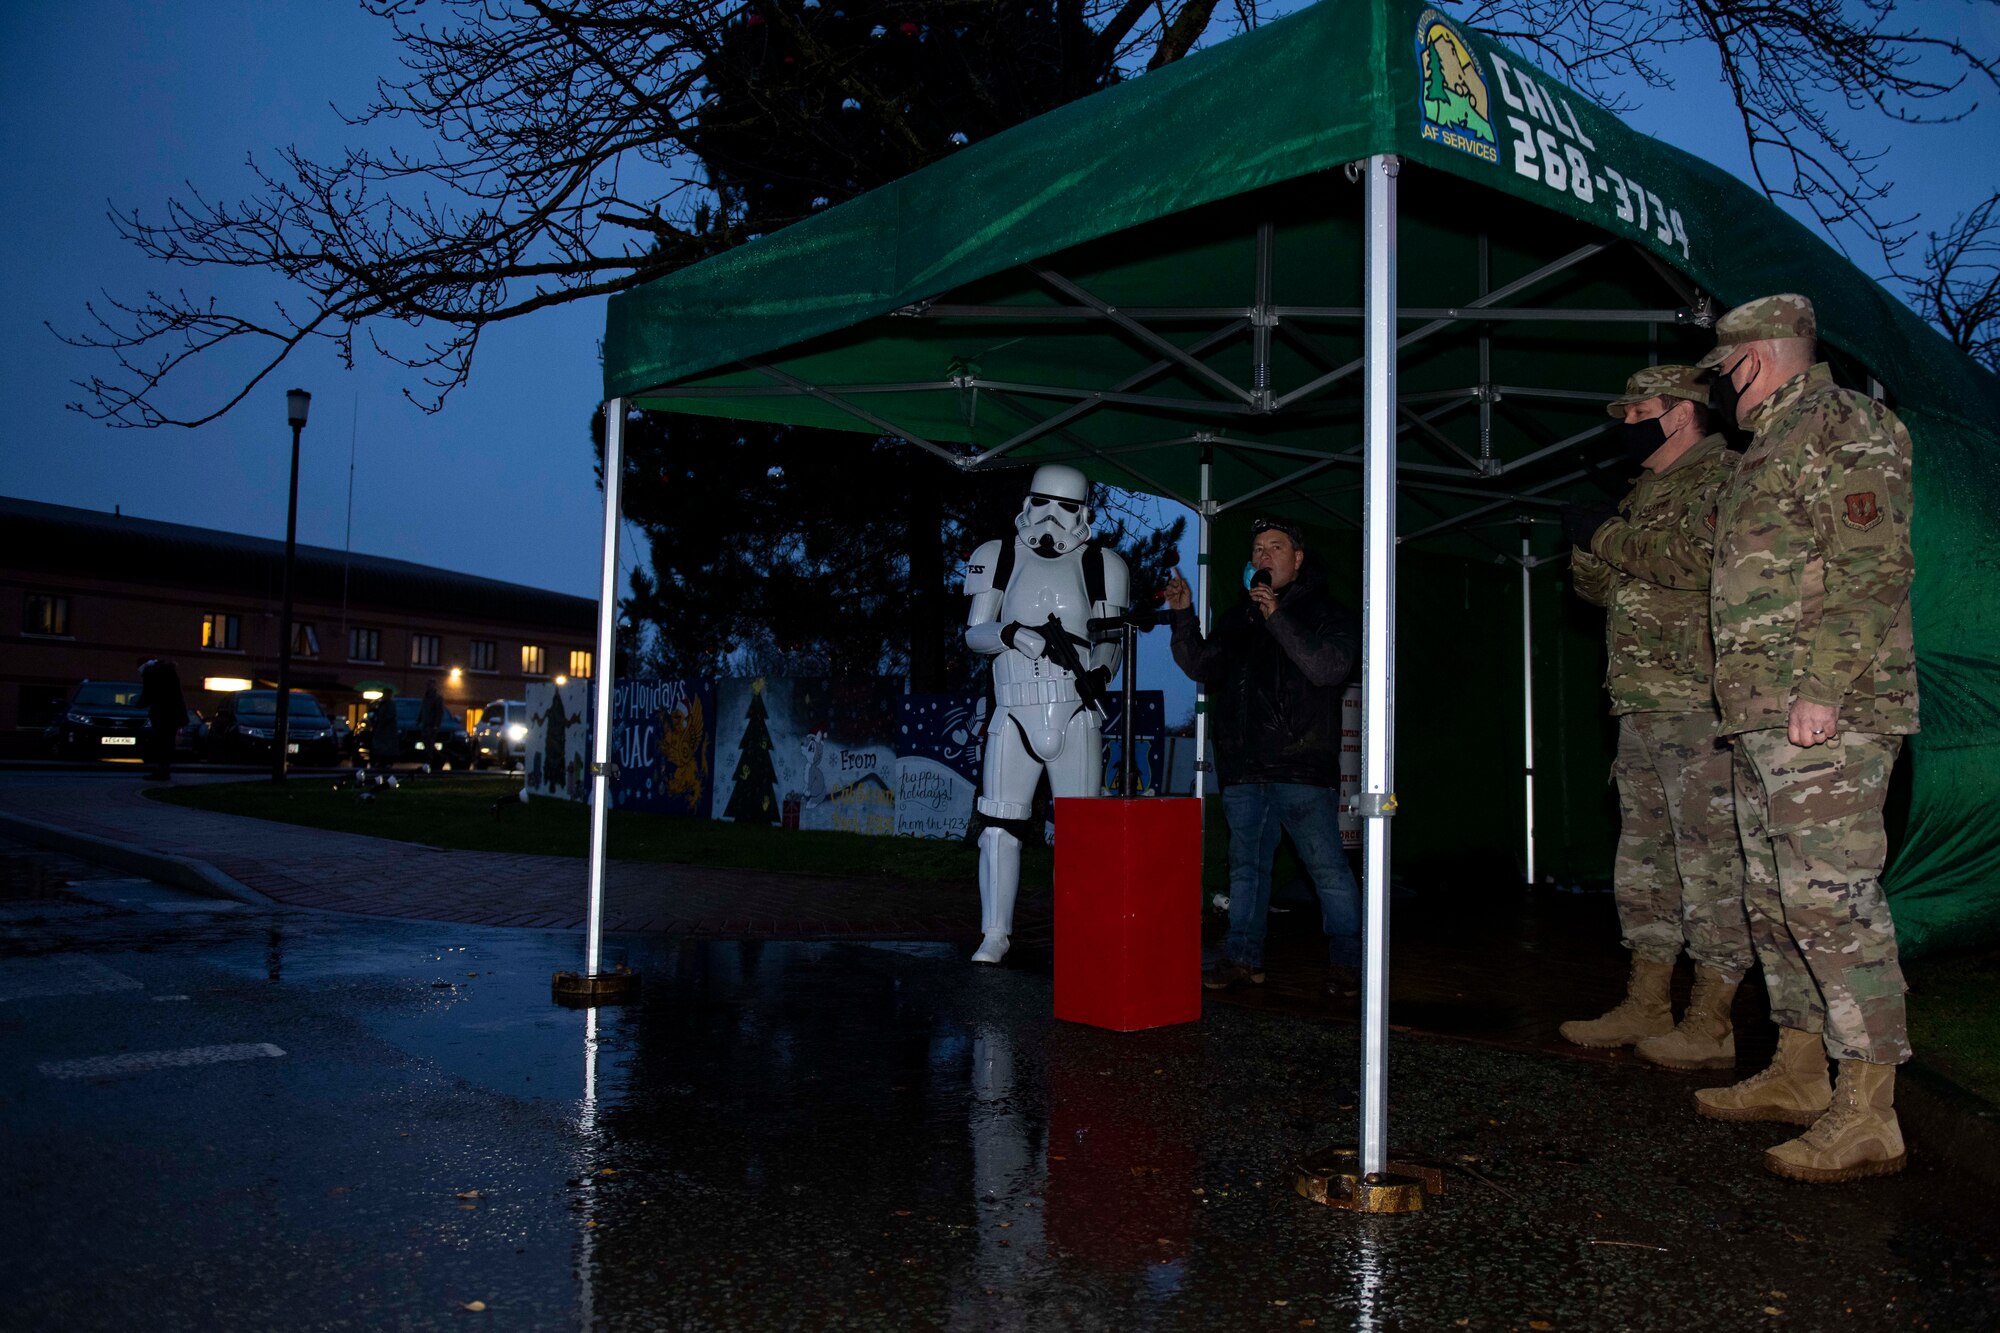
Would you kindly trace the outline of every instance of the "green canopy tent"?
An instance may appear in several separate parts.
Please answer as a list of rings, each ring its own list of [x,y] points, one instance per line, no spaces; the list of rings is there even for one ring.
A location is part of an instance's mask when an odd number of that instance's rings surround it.
[[[1719,309],[1773,290],[1810,294],[1837,374],[1889,397],[1911,428],[1918,454],[1916,623],[1925,702],[1907,833],[1891,884],[1901,929],[1919,947],[1949,930],[2000,933],[2000,823],[1989,816],[2000,775],[2000,618],[1993,502],[2000,494],[2000,385],[1804,228],[1723,171],[1633,131],[1495,42],[1405,0],[1329,0],[1181,62],[1050,113],[823,214],[610,301],[604,354],[607,433],[605,558],[598,661],[611,663],[622,421],[631,407],[830,427],[898,438],[958,469],[1069,461],[1102,481],[1188,502],[1202,521],[1204,608],[1210,524],[1247,508],[1360,532],[1364,643],[1364,800],[1370,960],[1365,1051],[1363,1163],[1382,1161],[1384,967],[1397,637],[1452,630],[1449,610],[1427,595],[1395,619],[1398,548],[1532,567],[1559,548],[1549,535],[1497,543],[1490,526],[1550,515],[1567,493],[1624,476],[1604,443],[1605,403],[1640,364],[1698,356]],[[599,676],[589,969],[596,972],[610,673]],[[1511,678],[1514,646],[1460,642],[1465,675]]]

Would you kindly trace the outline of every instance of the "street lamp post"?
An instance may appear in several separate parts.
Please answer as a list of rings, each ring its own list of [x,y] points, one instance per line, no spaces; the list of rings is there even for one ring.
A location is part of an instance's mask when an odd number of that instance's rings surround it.
[[[295,558],[298,481],[301,435],[307,420],[311,396],[309,392],[297,388],[287,391],[287,415],[292,434],[292,444],[287,531],[283,580],[283,600],[272,776],[274,781],[283,781],[287,775],[289,748],[289,703],[293,626],[293,581]]]

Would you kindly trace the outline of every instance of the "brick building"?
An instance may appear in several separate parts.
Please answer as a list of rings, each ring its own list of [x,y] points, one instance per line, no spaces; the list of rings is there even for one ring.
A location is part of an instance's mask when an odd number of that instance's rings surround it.
[[[208,715],[225,689],[276,685],[284,566],[284,542],[0,496],[0,737],[40,730],[82,679],[133,680],[137,659],[158,654],[176,661],[191,705]],[[471,725],[488,700],[519,697],[528,682],[591,675],[597,604],[592,600],[385,558],[299,545],[295,564],[293,681],[335,714],[354,718],[362,704],[360,689],[384,681],[399,693],[421,693],[427,680],[437,678],[449,707]]]

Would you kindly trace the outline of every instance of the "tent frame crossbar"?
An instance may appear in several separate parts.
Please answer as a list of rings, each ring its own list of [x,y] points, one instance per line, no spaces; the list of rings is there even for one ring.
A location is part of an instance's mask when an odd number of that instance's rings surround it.
[[[1161,335],[1096,297],[1080,285],[1052,269],[1032,268],[1036,277],[1077,302],[1100,311],[1110,322],[1145,348],[1196,374],[1247,405],[1255,405],[1257,397],[1234,381]]]
[[[1463,308],[1458,316],[1436,319],[1396,340],[1396,350],[1400,352],[1464,320],[1471,311],[1481,310],[1539,284],[1549,278],[1574,268],[1610,248],[1614,241],[1589,243],[1476,300]],[[1315,394],[1334,383],[1364,369],[1367,363],[1366,354],[1293,390],[1274,401],[1273,408],[1281,408]]]
[[[991,467],[1032,442],[1052,435],[1077,452],[1064,458],[1101,460],[1145,488],[1195,509],[1199,504],[1121,456],[1187,443],[1211,443],[1241,464],[1256,454],[1311,460],[1282,477],[1260,467],[1255,485],[1230,499],[1219,499],[1210,485],[1209,517],[1292,488],[1299,499],[1351,526],[1355,522],[1300,486],[1333,467],[1363,464],[1363,444],[1331,454],[1200,431],[1114,446],[1094,445],[1070,428],[1102,407],[1126,407],[1220,416],[1279,416],[1365,367],[1365,358],[1348,361],[1281,395],[1269,385],[1274,332],[1301,337],[1295,322],[1360,320],[1367,307],[1289,305],[1273,301],[1275,225],[1266,220],[1256,226],[1253,304],[1246,306],[1116,307],[1052,267],[1027,265],[1022,268],[1074,304],[1025,307],[925,301],[892,312],[900,317],[1110,322],[1158,358],[1106,389],[989,379],[972,372],[935,380],[827,385],[811,383],[765,362],[743,363],[772,383],[764,386],[664,386],[635,396],[644,398],[811,397],[893,438],[902,439],[964,472]],[[1590,467],[1522,491],[1504,493],[1428,479],[1495,480],[1587,443],[1609,427],[1597,425],[1508,461],[1493,457],[1494,411],[1508,400],[1607,403],[1613,395],[1491,382],[1491,324],[1512,321],[1670,324],[1712,323],[1712,304],[1681,279],[1672,286],[1690,305],[1671,309],[1540,309],[1500,304],[1623,243],[1590,242],[1497,289],[1490,286],[1490,238],[1480,234],[1478,296],[1462,306],[1397,308],[1390,322],[1425,321],[1395,341],[1398,353],[1459,323],[1478,325],[1479,384],[1402,396],[1394,403],[1395,435],[1411,434],[1461,467],[1397,460],[1398,473],[1410,475],[1412,490],[1492,498],[1492,503],[1400,537],[1399,543],[1443,534],[1510,504],[1551,504],[1536,494],[1591,474]],[[869,396],[983,391],[1026,424],[1000,444],[970,454],[940,444],[850,399]],[[1251,335],[1253,385],[1246,389],[1201,359],[1248,329]],[[1140,393],[1145,383],[1177,369],[1198,375],[1227,398],[1195,399]],[[1479,406],[1477,454],[1434,424],[1468,402]],[[1229,322],[1184,348],[1146,325],[1212,320]],[[1019,399],[1069,399],[1062,409],[1040,419]],[[1429,402],[1443,405],[1421,414],[1413,409]],[[1317,358],[1320,352],[1307,338],[1301,345]]]
[[[1249,319],[1263,312],[1279,320],[1358,322],[1365,316],[1361,307],[1275,304],[1262,306],[1166,307],[1129,307],[1101,308],[1096,305],[1060,305],[954,304],[942,302],[890,312],[899,317],[991,321],[1022,324],[1067,324],[1092,321],[1128,322],[1134,324],[1176,324]],[[1465,306],[1403,307],[1397,313],[1398,321],[1605,323],[1699,324],[1702,312],[1693,306],[1646,309],[1612,308],[1489,308],[1471,304]]]

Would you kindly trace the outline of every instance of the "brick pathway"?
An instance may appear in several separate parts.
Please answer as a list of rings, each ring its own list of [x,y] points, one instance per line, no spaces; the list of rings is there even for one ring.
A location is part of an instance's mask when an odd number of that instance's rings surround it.
[[[95,837],[207,863],[232,879],[283,904],[373,915],[528,928],[577,929],[586,923],[587,866],[581,858],[449,850],[189,809],[143,798],[141,781],[120,776],[10,773],[0,779],[0,811]],[[606,932],[661,932],[698,938],[974,940],[977,934],[977,893],[970,883],[863,881],[778,872],[613,862],[606,881]],[[1048,895],[1026,893],[1017,916],[1017,935],[1030,947],[1052,935]]]

